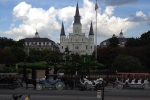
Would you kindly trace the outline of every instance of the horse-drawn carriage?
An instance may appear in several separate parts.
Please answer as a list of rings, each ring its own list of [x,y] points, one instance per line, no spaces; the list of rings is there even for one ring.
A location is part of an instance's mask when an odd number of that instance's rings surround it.
[[[119,89],[123,89],[124,87],[137,88],[144,88],[145,90],[149,90],[150,86],[149,84],[148,77],[149,73],[132,73],[122,72],[118,72],[116,73],[120,76],[120,80],[117,76],[117,88]]]
[[[16,75],[19,73],[0,73],[0,87],[4,87],[12,89],[14,89],[21,86],[21,81],[16,78]]]
[[[37,85],[36,83],[36,88],[37,90],[41,90],[45,88],[46,85],[48,85],[48,87],[53,88],[57,88],[55,89],[59,90],[63,89],[64,85],[61,81],[61,79],[57,77],[60,75],[54,74],[53,75],[51,74],[46,75],[49,77],[45,79],[42,79],[38,80]],[[55,78],[56,78],[56,79],[55,80]]]

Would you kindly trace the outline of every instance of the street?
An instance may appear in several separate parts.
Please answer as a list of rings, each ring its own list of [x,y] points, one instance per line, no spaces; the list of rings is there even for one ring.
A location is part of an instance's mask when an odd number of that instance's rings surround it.
[[[97,91],[87,91],[89,90],[83,91],[79,91],[78,88],[73,89],[75,90],[69,90],[71,89],[65,90],[66,89],[61,90],[49,89],[48,87],[42,90],[43,91],[38,91],[30,87],[29,89],[26,89],[23,87],[13,90],[2,88],[0,90],[0,100],[13,100],[12,95],[13,94],[23,94],[21,100],[25,100],[24,99],[29,93],[31,96],[31,100],[68,100],[97,100],[101,98],[97,98]],[[150,96],[150,90],[146,91],[143,89],[134,89],[127,88],[120,90],[116,88],[109,86],[110,87],[105,87],[105,94],[104,100],[149,100]]]

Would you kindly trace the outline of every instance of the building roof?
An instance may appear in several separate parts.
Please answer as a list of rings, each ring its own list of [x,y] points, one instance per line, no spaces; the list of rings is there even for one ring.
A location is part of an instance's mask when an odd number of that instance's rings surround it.
[[[63,35],[65,36],[65,34],[63,22],[62,23],[62,24],[60,36],[64,36]]]
[[[126,43],[128,38],[118,38],[119,43],[123,43],[122,42]],[[100,45],[103,45],[105,41],[106,44],[110,42],[108,41],[112,38],[109,38],[105,40],[100,43]]]
[[[89,35],[94,35],[92,22],[91,23],[90,28]]]
[[[75,16],[80,16],[79,13],[78,2],[76,8]]]
[[[25,38],[25,42],[55,42],[47,38]]]
[[[80,16],[79,11],[78,4],[77,2],[76,10],[74,18],[74,23],[78,24],[82,24],[80,22]]]

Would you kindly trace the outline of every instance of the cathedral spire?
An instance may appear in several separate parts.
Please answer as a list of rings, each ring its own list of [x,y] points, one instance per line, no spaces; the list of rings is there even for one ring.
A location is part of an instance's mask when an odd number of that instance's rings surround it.
[[[78,4],[77,2],[76,10],[74,18],[74,23],[79,24],[80,24],[80,17]]]
[[[63,35],[65,36],[64,25],[62,21],[62,24],[60,36],[64,36]]]
[[[89,34],[90,35],[94,35],[93,29],[92,20],[91,22]]]

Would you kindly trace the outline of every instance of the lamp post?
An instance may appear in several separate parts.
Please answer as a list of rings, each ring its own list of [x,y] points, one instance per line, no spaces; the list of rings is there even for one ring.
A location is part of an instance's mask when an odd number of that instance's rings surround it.
[[[27,78],[26,77],[26,59],[24,59],[24,63],[23,72],[23,79]]]
[[[104,81],[102,81],[102,100],[104,100],[104,89],[106,82]]]
[[[49,60],[46,61],[47,63],[45,71],[46,81],[48,79],[49,69],[48,68]]]
[[[35,79],[35,71],[34,64],[34,60],[33,58],[33,62],[32,73],[32,79]]]
[[[54,74],[57,74],[56,65],[56,58],[54,61]]]

